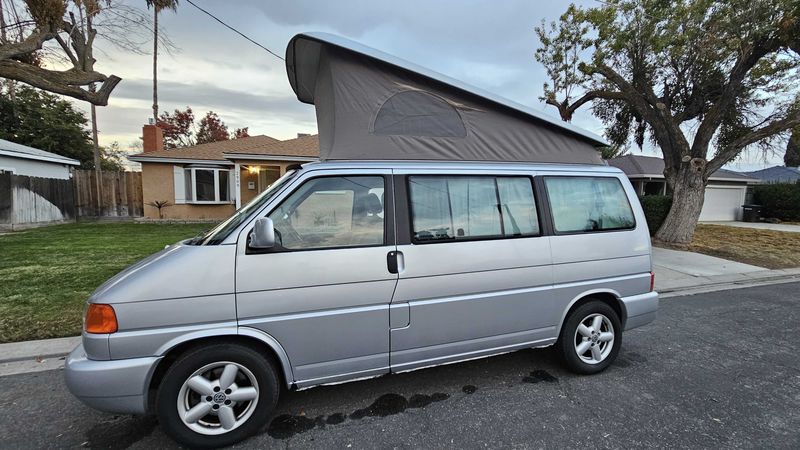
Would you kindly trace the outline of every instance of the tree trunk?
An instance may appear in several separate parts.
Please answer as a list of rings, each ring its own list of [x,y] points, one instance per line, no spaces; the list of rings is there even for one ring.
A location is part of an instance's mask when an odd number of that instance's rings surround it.
[[[158,106],[157,83],[157,66],[158,44],[158,7],[154,4],[153,8],[154,10],[154,39],[153,62],[153,103],[152,107],[154,124],[157,124],[158,118]]]
[[[2,0],[0,0],[0,43],[7,43],[6,34],[6,25],[5,20]],[[6,79],[5,82],[9,97],[13,101],[15,100],[15,96],[13,80],[9,79]]]
[[[97,206],[96,213],[99,217],[101,215],[100,211],[102,206],[102,161],[98,139],[98,135],[96,111],[96,105],[90,103],[93,147],[96,180],[96,190]],[[93,93],[95,90],[95,85],[93,83],[89,88]]]
[[[697,158],[688,163],[683,163],[671,184],[673,186],[672,205],[668,214],[655,236],[655,241],[671,246],[686,248],[691,243],[704,201],[705,185],[704,173],[705,165],[705,160]]]

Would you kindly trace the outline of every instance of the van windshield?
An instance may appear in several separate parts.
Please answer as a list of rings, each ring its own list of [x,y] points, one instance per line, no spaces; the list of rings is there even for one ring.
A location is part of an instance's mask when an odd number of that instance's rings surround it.
[[[201,234],[187,242],[188,245],[218,245],[234,230],[246,220],[252,212],[259,209],[276,195],[294,176],[298,171],[293,169],[288,171],[271,185],[267,189],[237,211],[230,217],[210,230]]]

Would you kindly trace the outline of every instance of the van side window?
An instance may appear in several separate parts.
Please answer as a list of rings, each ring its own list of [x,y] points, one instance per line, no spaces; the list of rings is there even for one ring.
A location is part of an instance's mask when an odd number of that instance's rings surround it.
[[[539,226],[531,179],[526,177],[457,176],[408,176],[414,243],[511,237],[532,236],[539,236]]]
[[[294,250],[319,249],[337,247],[354,247],[384,245],[384,221],[383,206],[384,178],[377,176],[354,176],[352,177],[327,177],[317,178],[307,181],[286,199],[269,216],[273,221],[276,233],[276,240],[283,248]]]
[[[617,178],[603,177],[545,177],[545,184],[554,222],[555,231],[561,233],[584,232],[631,229],[635,227],[635,220],[629,201],[621,183]]]

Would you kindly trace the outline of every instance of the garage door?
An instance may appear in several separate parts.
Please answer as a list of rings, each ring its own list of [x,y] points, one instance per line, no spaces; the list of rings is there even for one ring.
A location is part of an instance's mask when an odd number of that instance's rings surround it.
[[[746,187],[723,187],[707,186],[705,193],[705,199],[703,208],[700,215],[700,221],[732,221],[741,218],[741,207],[745,199]]]

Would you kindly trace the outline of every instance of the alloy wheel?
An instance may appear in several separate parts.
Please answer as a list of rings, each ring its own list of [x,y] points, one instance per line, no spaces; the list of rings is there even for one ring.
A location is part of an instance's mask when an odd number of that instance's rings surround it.
[[[244,424],[254,412],[259,399],[259,385],[252,372],[242,365],[234,362],[220,361],[203,366],[192,374],[183,384],[178,394],[177,403],[178,415],[186,426],[198,433],[206,435],[218,435],[226,433]]]

